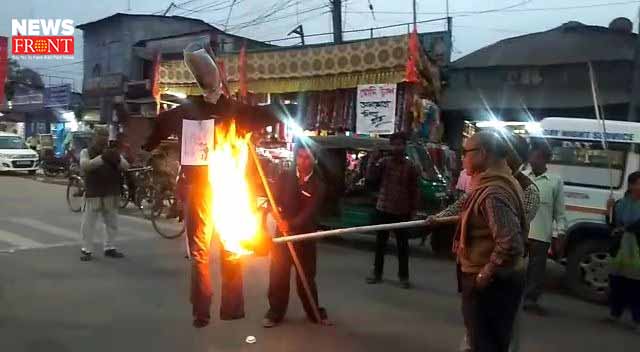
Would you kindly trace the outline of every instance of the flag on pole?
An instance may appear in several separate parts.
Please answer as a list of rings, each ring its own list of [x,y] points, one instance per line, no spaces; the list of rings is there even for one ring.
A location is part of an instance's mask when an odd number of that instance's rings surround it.
[[[0,36],[0,106],[4,102],[5,84],[7,76],[8,70],[8,41],[7,37]]]
[[[228,85],[228,81],[225,64],[223,59],[219,58],[215,58],[215,62],[218,68],[220,74],[222,94],[227,97],[231,97]]]
[[[153,71],[152,84],[151,91],[156,103],[156,113],[159,114],[160,112],[160,103],[161,99],[160,84],[160,70],[161,52],[159,51],[155,53],[153,63]]]
[[[240,51],[239,58],[238,70],[239,74],[239,86],[240,94],[241,98],[246,99],[248,91],[247,82],[247,66],[246,47],[246,43],[244,43]]]
[[[409,34],[408,49],[408,55],[405,73],[405,81],[408,82],[414,83],[419,81],[418,74],[419,52],[419,42],[417,33],[417,29],[414,27],[413,31]]]

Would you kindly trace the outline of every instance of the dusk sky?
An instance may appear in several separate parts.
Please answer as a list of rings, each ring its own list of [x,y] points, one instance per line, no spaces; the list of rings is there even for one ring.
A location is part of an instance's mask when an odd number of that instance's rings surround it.
[[[450,14],[453,18],[453,54],[455,59],[501,39],[550,29],[572,20],[589,24],[606,26],[613,19],[621,16],[630,18],[637,28],[637,14],[640,1],[603,0],[449,0]],[[179,7],[171,10],[168,14],[198,18],[222,29],[227,28],[229,32],[259,40],[265,40],[282,38],[299,23],[303,23],[306,34],[331,32],[331,17],[327,0],[173,0]],[[140,14],[162,13],[169,5],[171,0],[112,0],[98,1],[76,0],[55,1],[47,0],[28,0],[14,1],[4,0],[0,14],[0,35],[11,36],[11,18],[51,18],[72,19],[75,25],[96,20],[117,12]],[[343,22],[345,30],[362,29],[411,22],[412,0],[343,0]],[[23,66],[34,68],[44,75],[70,78],[74,80],[75,90],[81,90],[82,68],[82,31],[76,30],[76,56],[70,60],[20,60]],[[446,0],[417,0],[418,21],[442,18],[446,16]],[[419,25],[420,32],[444,30],[446,23],[443,19]],[[406,26],[377,31],[375,35],[388,35],[406,32]],[[345,34],[345,39],[363,38],[370,34],[366,32]],[[308,42],[329,41],[331,36],[312,38]],[[294,41],[278,43],[282,45],[295,45]],[[373,15],[369,9],[369,3],[373,5]]]

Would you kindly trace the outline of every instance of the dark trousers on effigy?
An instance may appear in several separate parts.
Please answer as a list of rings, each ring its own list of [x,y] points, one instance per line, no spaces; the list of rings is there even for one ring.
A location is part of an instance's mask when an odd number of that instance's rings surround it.
[[[287,244],[274,244],[271,251],[271,256],[269,278],[269,285],[268,296],[270,307],[267,317],[276,322],[281,321],[284,317],[288,307],[290,292],[290,280],[291,270],[294,264]],[[307,297],[301,278],[296,274],[296,280],[297,292],[307,316],[310,320],[315,322],[315,318],[313,308],[313,304],[318,305],[318,298],[317,287],[315,281],[317,251],[315,241],[303,241],[293,245],[308,282],[314,302],[310,302]],[[326,311],[319,307],[321,319],[326,319]]]
[[[199,319],[209,320],[213,293],[210,269],[210,257],[212,230],[210,215],[207,208],[210,202],[211,191],[210,187],[203,187],[187,186],[186,223],[190,257],[191,257],[191,291],[190,298],[193,308],[193,317]],[[221,295],[220,320],[230,320],[244,318],[243,274],[241,261],[230,259],[230,254],[221,248],[220,258],[221,272]]]
[[[525,272],[514,272],[505,277],[495,277],[491,283],[484,289],[478,289],[475,283],[477,274],[461,273],[459,277],[459,283],[462,290],[462,312],[473,352],[508,352],[516,314],[519,308],[524,288]]]

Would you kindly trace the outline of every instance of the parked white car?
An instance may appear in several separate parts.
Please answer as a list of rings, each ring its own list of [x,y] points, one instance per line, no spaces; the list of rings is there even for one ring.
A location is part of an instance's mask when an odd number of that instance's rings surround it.
[[[640,169],[640,123],[616,121],[605,121],[607,149],[603,148],[603,124],[594,119],[558,118],[542,119],[540,135],[546,139],[553,152],[553,157],[548,167],[549,171],[563,177],[568,226],[567,232],[568,244],[565,258],[553,258],[566,263],[567,275],[567,286],[579,296],[589,300],[603,302],[607,300],[608,282],[607,264],[609,257],[610,240],[607,222],[607,202],[609,198],[620,199],[627,188],[626,179],[628,175]]]
[[[0,172],[11,171],[25,171],[32,175],[35,174],[39,166],[38,163],[38,154],[27,147],[22,137],[12,133],[0,132]]]

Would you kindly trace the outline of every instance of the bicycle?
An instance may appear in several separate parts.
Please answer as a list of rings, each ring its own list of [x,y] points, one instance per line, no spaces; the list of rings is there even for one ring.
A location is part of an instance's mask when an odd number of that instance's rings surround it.
[[[85,186],[84,181],[80,176],[72,174],[69,178],[69,180],[66,191],[66,197],[68,206],[71,211],[77,213],[81,211],[84,203]]]
[[[174,239],[178,238],[184,234],[186,230],[184,218],[184,213],[180,208],[178,201],[175,196],[174,192],[170,191],[166,191],[164,192],[154,192],[155,196],[151,198],[152,206],[151,216],[150,216],[153,228],[161,237],[168,239]]]

